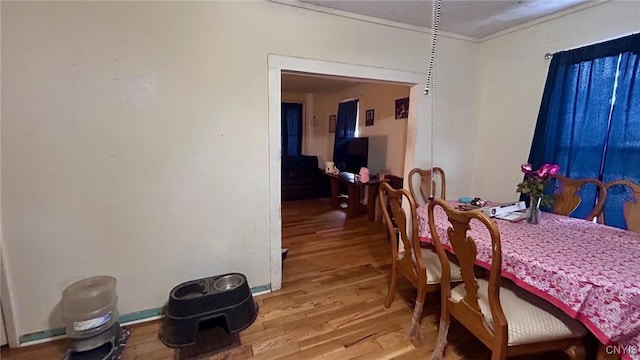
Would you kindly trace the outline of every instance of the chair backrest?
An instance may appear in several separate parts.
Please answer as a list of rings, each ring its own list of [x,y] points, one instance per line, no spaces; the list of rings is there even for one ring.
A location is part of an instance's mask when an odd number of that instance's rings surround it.
[[[429,202],[429,197],[446,199],[446,180],[444,170],[438,167],[434,167],[431,169],[425,169],[415,168],[410,171],[408,175],[409,183],[409,187],[411,194],[416,200],[418,199],[417,194],[414,188],[414,175],[418,173],[420,177],[419,186],[419,190],[422,200],[425,204]]]
[[[484,214],[478,210],[466,211],[457,210],[441,199],[435,199],[428,204],[428,221],[432,239],[442,266],[442,276],[441,281],[443,306],[456,313],[456,317],[465,327],[486,344],[494,344],[493,348],[502,347],[506,348],[508,339],[507,321],[500,303],[499,293],[500,288],[502,257],[500,235],[496,224]],[[479,285],[474,271],[477,252],[476,242],[468,233],[472,224],[476,228],[486,228],[490,234],[492,245],[492,260],[489,272],[488,293],[488,302],[493,322],[492,327],[488,324],[485,317],[482,313],[478,301],[478,293]],[[447,216],[450,225],[447,230],[448,244],[451,248],[461,270],[461,275],[464,283],[465,295],[459,302],[451,301],[451,289],[450,268],[440,235],[437,230],[434,214],[439,208],[443,209]]]
[[[388,206],[381,206],[390,239],[398,239],[402,242],[403,249],[399,249],[399,241],[391,241],[392,257],[397,260],[398,267],[398,271],[404,276],[417,288],[419,284],[426,283],[426,268],[421,253],[418,235],[418,225],[416,208],[416,204],[413,198],[407,190],[403,189],[394,189],[386,182],[380,184],[379,191],[379,197],[382,204],[388,204]],[[402,206],[403,201],[408,205],[409,211],[408,215]]]
[[[593,208],[584,219],[592,220],[601,213],[606,197],[606,190],[604,184],[600,181],[594,178],[571,179],[560,175],[555,175],[556,183],[556,188],[554,192],[553,212],[562,215],[568,216],[575,211],[582,202],[581,193],[584,186],[588,184],[593,184],[597,187],[596,194],[596,202]]]
[[[615,199],[623,202],[622,208],[627,229],[628,230],[636,232],[640,232],[640,184],[625,180],[617,180],[605,183],[605,188],[608,195],[608,199]],[[609,225],[607,221],[606,214],[607,211],[603,211],[601,215],[598,222]],[[625,197],[619,200],[616,195],[616,191],[620,187],[626,188],[624,193],[620,193]],[[612,188],[617,189],[612,191]]]

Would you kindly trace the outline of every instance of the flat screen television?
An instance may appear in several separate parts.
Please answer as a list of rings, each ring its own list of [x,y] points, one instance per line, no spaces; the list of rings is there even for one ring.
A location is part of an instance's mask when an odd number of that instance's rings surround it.
[[[346,166],[345,171],[351,172],[357,174],[360,170],[361,167],[367,167],[368,161],[368,137],[361,137],[357,138],[352,138],[346,145],[346,151],[345,162]]]

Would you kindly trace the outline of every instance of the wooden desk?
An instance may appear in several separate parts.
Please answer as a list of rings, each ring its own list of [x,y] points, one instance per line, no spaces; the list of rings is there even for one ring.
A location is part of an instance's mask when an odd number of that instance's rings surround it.
[[[377,179],[371,179],[367,184],[356,180],[355,174],[344,172],[338,175],[330,174],[325,174],[330,178],[331,186],[331,206],[334,208],[339,208],[340,204],[339,200],[341,183],[346,184],[348,188],[348,207],[347,214],[348,218],[355,218],[362,212],[366,212],[369,220],[375,221],[375,211],[380,181]],[[368,190],[367,201],[366,205],[361,202],[361,191],[363,188]]]

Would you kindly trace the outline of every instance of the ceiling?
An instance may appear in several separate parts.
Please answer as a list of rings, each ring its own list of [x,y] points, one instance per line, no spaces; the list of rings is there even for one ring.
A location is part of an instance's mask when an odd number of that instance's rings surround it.
[[[480,39],[510,28],[587,3],[596,3],[589,0],[493,0],[489,1],[481,0],[472,1],[464,0],[442,0],[439,30]],[[432,0],[301,0],[297,3],[304,3],[316,9],[330,8],[326,11],[339,11],[426,28],[431,28]],[[288,73],[281,76],[281,90],[286,92],[309,93],[335,92],[368,80],[341,78],[299,73]]]
[[[490,1],[480,0],[473,1],[453,0],[442,0],[439,30],[480,39],[509,28],[589,2],[589,0],[494,0]],[[299,0],[305,3],[385,20],[428,28],[432,28],[432,1],[427,0]]]

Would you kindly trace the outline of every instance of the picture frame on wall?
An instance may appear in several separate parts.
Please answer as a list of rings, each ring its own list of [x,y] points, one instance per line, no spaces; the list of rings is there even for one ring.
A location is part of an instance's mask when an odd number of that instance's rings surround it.
[[[409,104],[409,97],[405,97],[407,98],[396,99],[395,102],[395,119],[403,119],[408,118]]]
[[[365,125],[366,126],[373,126],[374,124],[374,113],[375,115],[374,109],[368,109],[370,110],[366,110]]]
[[[330,115],[329,118],[329,132],[331,133],[335,133],[336,131],[336,115]]]

